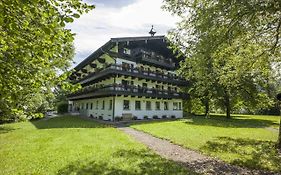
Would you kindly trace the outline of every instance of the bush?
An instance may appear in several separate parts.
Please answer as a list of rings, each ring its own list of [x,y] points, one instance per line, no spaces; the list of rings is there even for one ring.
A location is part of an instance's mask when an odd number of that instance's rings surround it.
[[[153,119],[159,119],[157,115],[155,115],[154,114]]]
[[[115,121],[121,121],[123,118],[119,116],[116,116],[115,119]]]
[[[94,117],[91,113],[89,117],[91,118],[95,118]]]
[[[139,118],[137,116],[132,116],[134,117],[131,119],[136,120]]]
[[[60,103],[62,104],[58,104],[57,108],[57,112],[60,114],[69,112],[68,111],[68,104],[66,103]]]
[[[173,115],[170,117],[174,119],[177,117]]]
[[[142,118],[144,119],[148,119],[148,116],[146,115]]]
[[[98,118],[99,120],[103,120],[103,116],[99,116]]]
[[[162,118],[163,119],[167,118],[167,116],[165,115],[163,115]]]

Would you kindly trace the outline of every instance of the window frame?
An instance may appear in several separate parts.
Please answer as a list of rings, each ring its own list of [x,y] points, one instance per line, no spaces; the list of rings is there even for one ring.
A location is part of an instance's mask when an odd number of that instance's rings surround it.
[[[161,105],[159,101],[156,101],[155,104],[155,110],[161,110]],[[158,105],[159,105],[159,106],[158,107]]]
[[[151,101],[146,101],[146,110],[152,110],[151,103]],[[149,104],[149,105],[148,106],[148,104]]]
[[[113,104],[112,105],[112,100],[110,100],[109,103],[109,110],[112,110]]]
[[[169,110],[168,102],[166,101],[164,101],[164,110]]]
[[[130,100],[123,100],[123,110],[130,110]],[[128,103],[125,107],[125,102],[129,102]]]
[[[135,102],[135,110],[141,110],[141,101],[137,100]],[[139,108],[137,108],[137,103],[139,103]]]

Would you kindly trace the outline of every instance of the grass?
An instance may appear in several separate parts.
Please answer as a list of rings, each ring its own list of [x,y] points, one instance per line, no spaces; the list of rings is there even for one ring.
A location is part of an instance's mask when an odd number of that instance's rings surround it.
[[[175,163],[162,158],[148,150],[145,146],[135,141],[120,131],[108,125],[99,124],[92,121],[81,119],[77,117],[67,116],[46,120],[41,120],[32,122],[28,122],[0,125],[0,174],[84,174],[135,174],[139,175],[146,174],[193,174]]]
[[[196,116],[191,118],[173,121],[145,123],[130,125],[134,128],[151,134],[157,137],[166,139],[183,146],[200,152],[207,155],[218,158],[230,163],[254,169],[262,169],[277,172],[281,172],[281,155],[279,155],[274,147],[278,137],[279,116],[262,116],[240,115],[233,116],[233,119],[225,119],[224,116],[214,115],[207,119],[201,116]]]

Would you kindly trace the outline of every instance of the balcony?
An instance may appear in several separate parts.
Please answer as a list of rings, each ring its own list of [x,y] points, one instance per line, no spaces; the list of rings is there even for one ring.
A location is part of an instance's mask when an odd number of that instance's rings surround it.
[[[101,87],[99,87],[85,88],[78,92],[70,95],[68,97],[69,100],[74,100],[87,99],[96,97],[100,97],[120,95],[130,96],[141,97],[149,97],[154,98],[173,99],[173,98],[180,99],[184,99],[188,98],[188,95],[184,93],[168,90],[162,90],[153,88],[149,88],[137,86],[124,85],[120,84],[112,84],[114,85],[109,85]]]
[[[175,63],[171,60],[173,59],[163,57],[163,56],[158,54],[154,52],[144,51],[146,50],[140,50],[140,51],[137,55],[138,58],[141,58],[141,61],[147,63],[149,63],[155,66],[159,66],[160,65],[162,67],[170,69],[175,69]]]
[[[141,67],[138,67],[134,68],[122,65],[114,64],[113,65],[109,65],[105,67],[105,68],[92,73],[73,83],[79,83],[83,85],[88,85],[109,75],[113,74],[117,74],[127,76],[131,76],[135,78],[145,79],[149,80],[162,82],[167,83],[184,86],[188,84],[188,82],[184,79],[178,76],[170,74],[167,74],[160,72],[143,70]]]

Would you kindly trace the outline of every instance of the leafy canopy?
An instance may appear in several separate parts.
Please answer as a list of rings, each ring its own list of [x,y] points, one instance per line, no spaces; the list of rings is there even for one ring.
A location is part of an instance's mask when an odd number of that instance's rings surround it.
[[[191,96],[202,99],[212,100],[218,106],[226,110],[227,114],[230,118],[230,112],[235,109],[239,110],[242,109],[255,110],[270,107],[274,102],[273,98],[278,85],[276,80],[279,76],[281,54],[280,43],[281,15],[281,1],[275,0],[251,0],[247,1],[227,0],[216,0],[212,1],[202,0],[166,0],[164,6],[165,9],[180,17],[181,20],[176,29],[171,31],[170,37],[174,45],[174,49],[178,49],[184,52],[188,56],[181,66],[181,73],[193,82],[189,90]]]
[[[0,2],[0,90],[0,117],[5,118],[16,119],[20,117],[24,118],[29,117],[36,117],[36,112],[44,102],[52,97],[52,90],[56,85],[65,86],[69,86],[64,81],[68,75],[63,75],[59,76],[57,72],[65,72],[70,65],[73,57],[74,51],[73,45],[74,35],[70,30],[65,28],[65,24],[74,21],[74,18],[79,18],[81,14],[85,13],[94,8],[94,5],[88,5],[78,0],[6,0]]]

